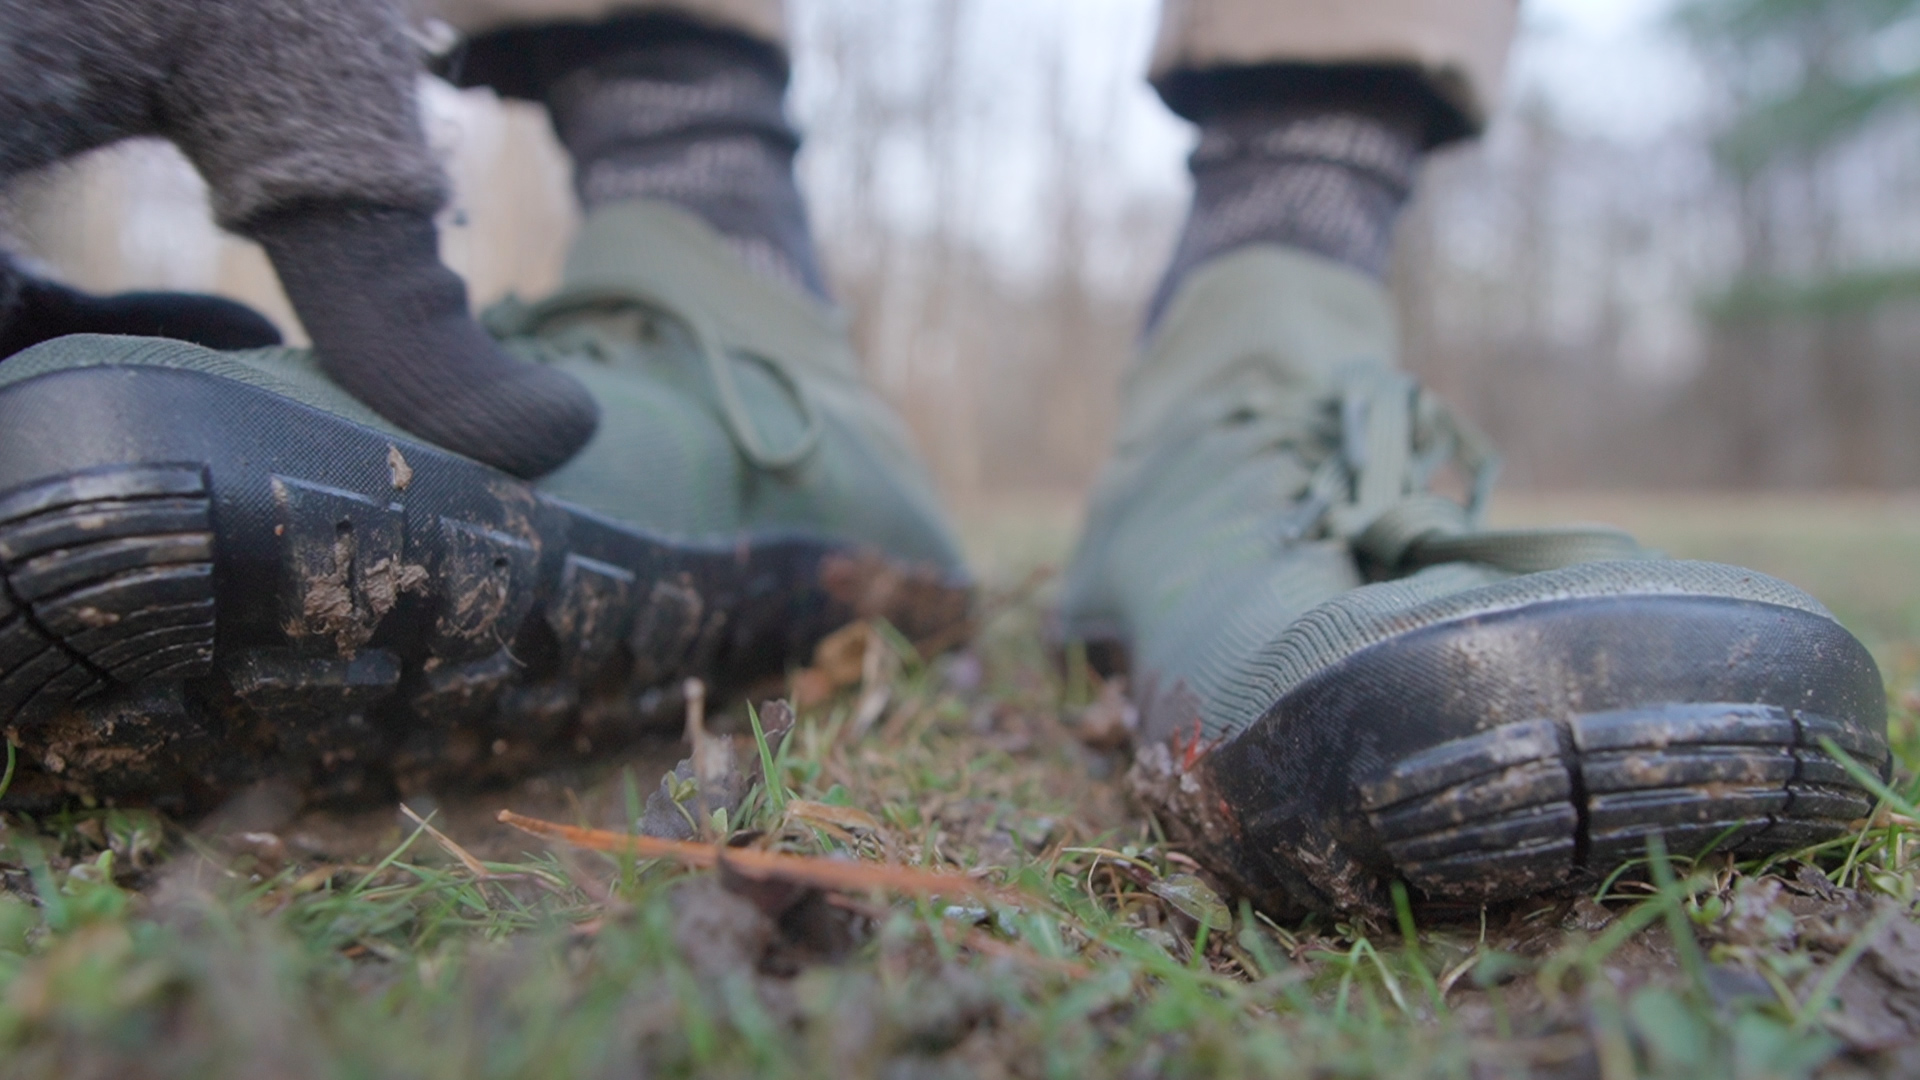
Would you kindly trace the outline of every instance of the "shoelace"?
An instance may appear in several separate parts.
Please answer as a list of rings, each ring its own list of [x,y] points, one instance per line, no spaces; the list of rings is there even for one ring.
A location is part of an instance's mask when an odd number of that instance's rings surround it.
[[[1345,498],[1329,498],[1323,526],[1326,535],[1349,541],[1355,550],[1397,575],[1448,562],[1476,562],[1519,574],[1593,561],[1647,558],[1647,553],[1629,534],[1602,526],[1492,530],[1480,527],[1487,503],[1500,463],[1487,437],[1403,372],[1375,369],[1354,369],[1342,375],[1339,387],[1340,449],[1317,470],[1309,498],[1320,497],[1328,488]],[[1465,505],[1429,491],[1434,474],[1451,461],[1469,477],[1470,491]]]
[[[1651,554],[1623,531],[1601,527],[1486,529],[1480,523],[1500,465],[1488,438],[1404,373],[1356,364],[1339,374],[1335,389],[1308,414],[1301,413],[1296,395],[1279,395],[1267,402],[1241,388],[1228,415],[1239,422],[1258,421],[1268,429],[1262,444],[1301,454],[1313,468],[1310,482],[1284,528],[1288,539],[1340,539],[1389,576],[1403,576],[1429,566],[1452,562],[1480,563],[1515,573],[1528,573],[1592,561],[1644,559]],[[1435,475],[1448,464],[1457,465],[1469,483],[1465,504],[1430,491]]]
[[[674,321],[685,327],[707,371],[724,426],[743,457],[761,469],[776,472],[792,469],[810,457],[819,445],[822,425],[816,409],[804,386],[780,359],[755,352],[723,347],[720,336],[703,313],[679,310],[659,298],[624,288],[572,290],[532,305],[511,298],[493,306],[482,316],[485,327],[498,338],[517,338],[538,352],[551,355],[556,348],[533,337],[541,328],[559,319],[579,315],[616,315],[627,311]],[[747,408],[734,373],[734,356],[759,365],[780,385],[801,419],[801,433],[790,446],[778,449],[767,447]],[[587,348],[605,358],[614,351],[614,345],[596,330],[585,337]]]

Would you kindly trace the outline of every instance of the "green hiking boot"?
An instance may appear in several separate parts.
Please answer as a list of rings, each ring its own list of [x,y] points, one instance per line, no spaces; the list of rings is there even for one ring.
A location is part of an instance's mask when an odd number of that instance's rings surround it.
[[[1140,715],[1135,789],[1215,873],[1269,911],[1389,910],[1389,882],[1403,878],[1428,902],[1474,905],[1590,883],[1644,853],[1656,834],[1673,853],[1783,851],[1842,835],[1874,802],[1826,748],[1830,743],[1883,776],[1890,769],[1882,679],[1866,650],[1811,597],[1776,579],[1730,566],[1661,559],[1609,529],[1492,531],[1478,525],[1495,464],[1483,440],[1400,373],[1389,299],[1380,284],[1334,262],[1274,245],[1224,255],[1188,278],[1126,380],[1118,448],[1094,496],[1086,532],[1066,578],[1061,627],[1101,669],[1128,670]],[[1429,481],[1451,464],[1469,479],[1465,503],[1431,494]]]
[[[968,615],[968,583],[955,545],[897,421],[860,383],[842,329],[820,308],[750,273],[703,223],[663,204],[623,204],[590,216],[559,295],[537,305],[506,305],[488,318],[510,349],[569,370],[592,389],[604,417],[597,436],[566,468],[534,486],[404,434],[328,381],[304,349],[223,353],[161,339],[77,336],[47,342],[0,362],[0,728],[22,751],[7,806],[44,808],[72,798],[144,800],[191,812],[268,773],[289,774],[310,798],[368,801],[421,785],[494,779],[609,748],[663,723],[677,731],[680,687],[689,676],[732,691],[806,663],[817,640],[854,618],[881,615],[918,640],[952,641]]]

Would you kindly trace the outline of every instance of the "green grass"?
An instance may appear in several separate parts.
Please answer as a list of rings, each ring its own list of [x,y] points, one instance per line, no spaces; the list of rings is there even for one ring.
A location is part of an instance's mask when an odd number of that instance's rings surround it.
[[[969,662],[926,661],[891,645],[888,709],[863,739],[848,737],[856,692],[807,711],[778,749],[743,734],[742,755],[773,776],[727,825],[781,850],[971,868],[1008,891],[992,903],[865,897],[805,900],[776,925],[705,872],[520,843],[485,821],[490,810],[543,797],[528,789],[445,806],[433,820],[485,860],[476,867],[397,814],[364,818],[323,854],[297,841],[320,825],[294,821],[269,838],[192,831],[136,811],[87,810],[45,820],[0,817],[0,1077],[1097,1076],[1773,1077],[1912,1074],[1897,1018],[1920,1013],[1920,932],[1900,934],[1915,896],[1920,586],[1865,580],[1919,537],[1879,526],[1871,508],[1802,514],[1744,503],[1748,523],[1654,503],[1619,503],[1647,519],[1626,522],[1679,554],[1735,554],[1813,584],[1866,637],[1887,668],[1902,767],[1874,827],[1820,848],[1763,862],[1649,859],[1588,897],[1527,904],[1445,924],[1404,903],[1386,926],[1321,920],[1281,926],[1214,896],[1125,800],[1121,758],[1082,745],[1073,728],[1092,690],[1057,679],[1039,644],[1038,603],[1025,593],[996,605]],[[1009,522],[976,516],[970,534],[1000,581],[1023,581],[1035,557],[1057,557],[1072,515],[1021,510]],[[571,821],[620,828],[653,781],[613,767],[559,805]],[[805,814],[803,800],[856,808],[872,821],[841,826]]]

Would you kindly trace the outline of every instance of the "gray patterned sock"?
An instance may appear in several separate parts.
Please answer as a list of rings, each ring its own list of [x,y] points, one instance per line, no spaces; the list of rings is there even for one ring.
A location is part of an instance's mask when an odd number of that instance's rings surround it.
[[[715,227],[753,268],[826,300],[828,293],[792,167],[799,140],[784,114],[785,65],[766,50],[724,33],[696,31],[677,24],[664,33],[628,32],[620,49],[600,49],[544,88],[554,127],[575,162],[575,186],[586,209],[629,198],[658,198],[683,206]]]
[[[1195,185],[1192,204],[1177,249],[1149,307],[1148,329],[1154,325],[1185,275],[1205,262],[1242,246],[1259,242],[1288,245],[1331,257],[1373,276],[1383,276],[1390,257],[1393,225],[1409,193],[1426,135],[1426,114],[1421,106],[1398,111],[1373,102],[1320,101],[1302,104],[1264,100],[1219,109],[1200,119],[1201,139],[1189,162]]]

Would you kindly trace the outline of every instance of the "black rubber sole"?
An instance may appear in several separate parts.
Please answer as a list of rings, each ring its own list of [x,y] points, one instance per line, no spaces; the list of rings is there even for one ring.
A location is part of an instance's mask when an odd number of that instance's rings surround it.
[[[1284,696],[1265,717],[1227,743],[1193,751],[1184,794],[1161,798],[1184,818],[1189,840],[1248,892],[1275,909],[1387,910],[1388,882],[1401,878],[1429,902],[1476,905],[1586,886],[1644,854],[1654,835],[1677,857],[1719,850],[1749,856],[1788,851],[1843,836],[1876,800],[1823,746],[1823,738],[1883,778],[1890,768],[1884,692],[1878,670],[1860,643],[1832,620],[1797,609],[1701,596],[1550,600],[1500,614],[1431,626],[1380,642],[1321,672]]]
[[[1887,746],[1834,719],[1770,706],[1693,704],[1578,715],[1562,725],[1540,719],[1506,725],[1412,754],[1360,789],[1367,816],[1400,875],[1431,896],[1475,900],[1525,894],[1536,884],[1566,884],[1582,866],[1613,867],[1646,854],[1648,838],[1658,835],[1670,851],[1688,856],[1711,848],[1749,854],[1795,849],[1845,834],[1849,822],[1869,814],[1874,801],[1818,743],[1825,735],[1851,756],[1877,770],[1887,758]]]
[[[53,373],[0,390],[0,727],[22,747],[22,768],[5,803],[38,808],[73,799],[136,800],[195,810],[266,774],[288,774],[312,799],[373,800],[410,787],[490,781],[607,750],[676,718],[682,680],[698,676],[725,694],[804,663],[819,639],[853,618],[881,614],[918,638],[946,631],[967,618],[966,583],[816,535],[759,535],[724,544],[682,543],[594,515],[463,458],[383,434],[246,385],[185,370],[103,366]]]

